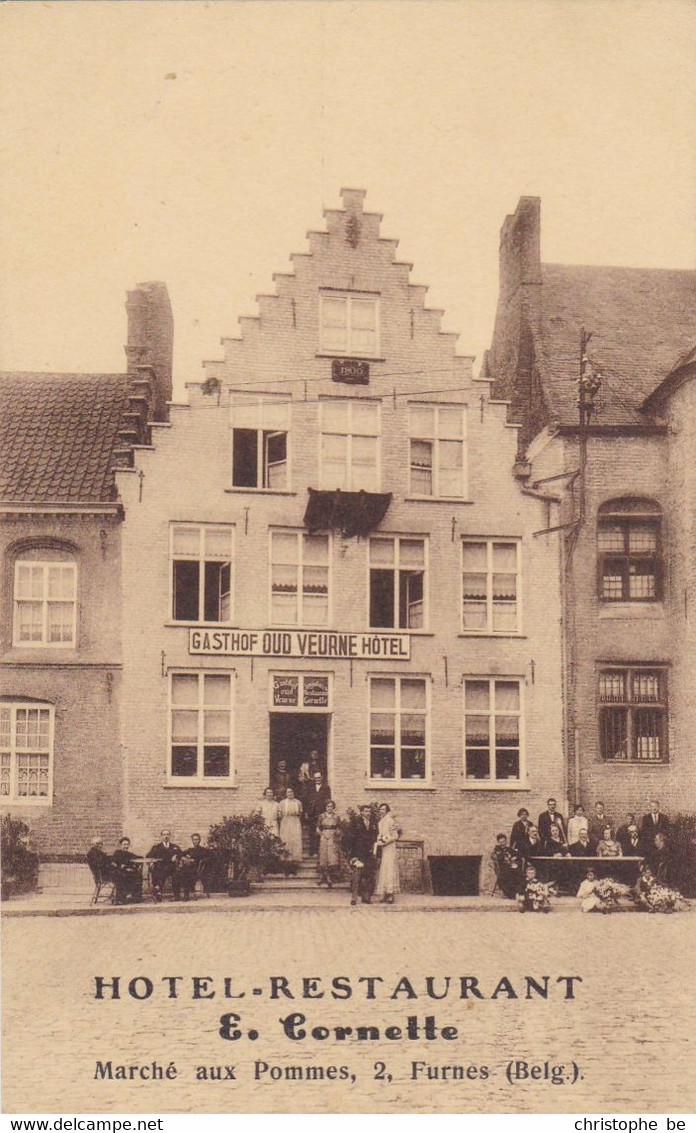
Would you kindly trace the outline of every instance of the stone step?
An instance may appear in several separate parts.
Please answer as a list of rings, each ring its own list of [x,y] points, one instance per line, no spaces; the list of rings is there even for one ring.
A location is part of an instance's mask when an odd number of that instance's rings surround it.
[[[326,891],[328,887],[322,886],[318,886],[316,882],[296,880],[292,881],[279,881],[267,880],[261,883],[255,884],[254,889],[259,892],[283,892],[298,891],[307,892]],[[333,886],[333,890],[349,891],[349,887],[348,882],[334,882]]]

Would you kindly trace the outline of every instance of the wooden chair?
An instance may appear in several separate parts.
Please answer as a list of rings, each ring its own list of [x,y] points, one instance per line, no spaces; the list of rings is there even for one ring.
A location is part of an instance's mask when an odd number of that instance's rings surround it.
[[[107,901],[112,905],[115,900],[115,884],[113,879],[109,873],[104,873],[90,865],[90,870],[94,884],[94,890],[90,902],[91,905],[96,905],[100,899]]]

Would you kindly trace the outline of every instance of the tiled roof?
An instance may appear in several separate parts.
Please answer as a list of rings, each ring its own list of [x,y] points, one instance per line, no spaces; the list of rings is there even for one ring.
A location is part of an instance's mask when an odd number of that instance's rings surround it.
[[[67,374],[7,372],[0,374],[0,499],[6,503],[91,503],[112,501],[115,497],[113,482],[113,454],[122,413],[127,405],[128,376],[121,374]]]
[[[605,425],[646,423],[646,416],[638,407],[671,371],[679,358],[696,341],[696,272],[629,268],[542,264],[539,358],[549,410],[563,424],[577,423],[577,388],[573,380],[579,373],[580,328],[593,335],[587,353],[603,378],[598,414],[593,419],[593,424]]]

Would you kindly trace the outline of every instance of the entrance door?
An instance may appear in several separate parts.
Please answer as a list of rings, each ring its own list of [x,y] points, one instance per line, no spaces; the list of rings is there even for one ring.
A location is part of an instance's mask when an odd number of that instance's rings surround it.
[[[281,760],[286,761],[286,769],[295,784],[301,763],[307,759],[311,750],[316,749],[319,755],[319,762],[323,772],[327,774],[329,719],[329,713],[273,712],[270,715],[270,750],[269,783],[273,783],[276,777],[278,765]]]

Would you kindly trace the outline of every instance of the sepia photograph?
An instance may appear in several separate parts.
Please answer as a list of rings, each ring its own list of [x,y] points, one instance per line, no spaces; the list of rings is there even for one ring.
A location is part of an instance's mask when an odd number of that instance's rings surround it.
[[[3,1113],[17,1115],[413,1114],[528,1115],[691,1114],[694,1110],[696,852],[696,7],[687,0],[91,0],[2,3],[0,227],[0,744]]]

